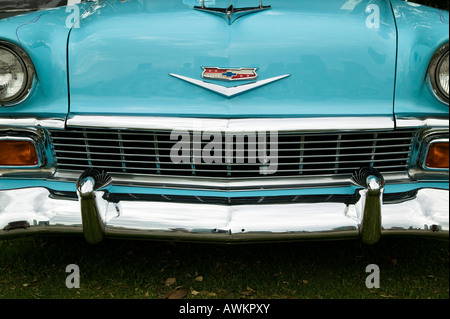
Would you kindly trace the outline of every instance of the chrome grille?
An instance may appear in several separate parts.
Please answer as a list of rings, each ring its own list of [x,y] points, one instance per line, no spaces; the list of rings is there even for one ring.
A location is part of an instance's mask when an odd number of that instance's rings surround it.
[[[190,163],[173,163],[169,152],[178,140],[171,140],[169,131],[143,131],[99,129],[50,130],[58,171],[83,171],[88,167],[102,168],[112,174],[159,176],[168,176],[230,178],[263,178],[260,169],[262,165],[259,158],[254,158],[255,145],[244,138],[244,153],[236,153],[236,133],[233,140],[227,139],[223,133],[222,145],[231,147],[232,153],[228,154],[223,150],[223,162],[207,164],[203,161],[195,163],[192,157]],[[380,172],[405,173],[408,167],[415,131],[411,130],[400,130],[396,131],[375,131],[328,133],[314,133],[278,132],[278,163],[276,172],[269,177],[334,176],[350,176],[356,169],[366,166],[376,167]],[[201,151],[211,141],[201,141]],[[267,133],[267,151],[269,152],[270,137]],[[231,155],[232,162],[228,161],[224,158]],[[194,134],[190,134],[192,147]],[[197,149],[193,148],[190,154],[194,154]],[[241,161],[237,160],[241,155]]]

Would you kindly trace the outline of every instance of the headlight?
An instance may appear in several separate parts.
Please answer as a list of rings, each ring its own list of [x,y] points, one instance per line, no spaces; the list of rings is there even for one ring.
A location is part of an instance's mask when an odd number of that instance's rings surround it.
[[[449,44],[447,43],[436,51],[436,52],[432,58],[428,69],[428,73],[427,80],[431,86],[432,90],[438,99],[442,102],[448,104],[449,102]]]
[[[446,96],[448,102],[449,96],[449,54],[448,50],[444,56],[443,56],[439,62],[436,73],[438,88],[443,95]]]
[[[34,77],[34,68],[30,59],[26,53],[20,47],[6,42],[0,41],[0,106],[10,106],[19,103],[27,96],[30,91]]]

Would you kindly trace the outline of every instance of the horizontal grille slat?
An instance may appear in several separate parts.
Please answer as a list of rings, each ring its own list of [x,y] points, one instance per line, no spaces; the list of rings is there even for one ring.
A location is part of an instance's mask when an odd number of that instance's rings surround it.
[[[81,152],[80,150],[79,154],[103,155],[121,155],[121,153],[115,153],[93,152]],[[377,155],[387,155],[404,154],[404,152],[377,152]],[[234,159],[258,159],[258,157],[244,156],[235,156]],[[125,155],[136,157],[147,157],[150,155],[142,154],[127,154]],[[300,158],[297,154],[296,156],[278,156],[278,158],[287,158],[285,159],[294,158]],[[340,154],[339,157],[351,157],[356,156],[353,154]],[[62,150],[57,151],[62,154],[66,153],[70,154],[74,151]],[[357,156],[370,156],[375,153],[361,153]],[[304,155],[303,158],[308,158],[317,157],[316,155]],[[325,154],[320,157],[336,157],[335,155],[331,155]],[[170,155],[159,155],[159,157],[170,157]],[[65,158],[63,157],[59,157],[60,159]],[[71,158],[66,158],[69,159]]]
[[[258,137],[245,133],[232,134],[230,138],[227,134],[220,135],[219,145],[215,145],[217,153],[210,149],[204,150],[213,140],[194,140],[194,134],[189,134],[187,158],[185,153],[179,154],[185,156],[183,162],[173,162],[171,152],[180,139],[171,139],[171,131],[147,131],[92,129],[50,130],[58,171],[83,171],[89,167],[102,168],[113,174],[129,175],[131,180],[133,175],[214,178],[263,178],[265,173],[267,177],[350,176],[356,170],[364,166],[374,167],[382,172],[407,172],[415,134],[415,130],[314,133],[278,132],[276,149],[271,149],[271,133],[266,131],[265,143],[260,143]],[[209,163],[201,156],[206,152],[220,157]],[[276,151],[276,156],[270,157],[272,151]],[[264,144],[264,152],[258,152]],[[271,168],[276,170],[268,172]]]
[[[336,148],[338,147],[320,148],[308,148],[308,150],[319,150],[317,151],[324,150],[341,150],[360,149],[364,149],[371,148],[368,146],[356,146],[354,147],[342,147]],[[67,144],[55,143],[54,146],[62,146],[77,147],[81,147],[85,148],[85,145],[73,144]],[[398,144],[396,145],[389,145],[373,147],[376,149],[383,148],[389,148],[402,147],[406,144]],[[125,147],[124,145],[123,149],[135,150],[142,150],[142,147]],[[116,146],[94,146],[97,148],[116,149]],[[287,149],[282,149],[285,151],[298,151],[298,148],[289,148]],[[157,150],[170,151],[172,148],[157,148]],[[191,148],[192,151],[200,151],[203,149]],[[156,150],[153,146],[145,149],[148,150]],[[258,150],[251,148],[245,150],[251,151]]]
[[[308,162],[308,164],[320,165],[321,164],[346,164],[353,163],[356,161],[320,161],[316,162]],[[390,162],[398,160],[404,160],[402,159],[383,159],[379,160],[361,160],[357,162],[362,163],[371,163],[386,162]],[[200,167],[203,165],[209,165],[218,166],[222,165],[241,166],[244,164],[242,163],[213,163],[207,164],[201,163],[195,166]],[[115,163],[122,163],[123,160],[106,159],[96,158],[97,159],[92,159],[93,161]],[[157,164],[161,164],[161,161],[143,161],[127,160],[126,163],[140,163]],[[85,161],[85,159],[69,157],[59,157],[59,159],[66,160],[81,161]],[[246,166],[260,166],[264,163],[254,162],[256,163],[245,163]],[[279,163],[276,165],[281,166],[288,165],[292,165],[292,163]],[[118,155],[117,153],[113,155]]]
[[[339,142],[344,143],[367,142],[371,142],[375,141],[379,142],[388,141],[399,141],[403,140],[407,142],[408,138],[392,138],[390,139],[371,139],[349,140],[339,140]],[[313,144],[330,143],[337,142],[337,140],[327,140],[323,141],[299,141],[301,142],[293,141],[278,141],[279,144],[287,145],[290,144]],[[154,141],[136,140],[132,140],[122,139],[123,142],[147,143],[151,144]],[[76,141],[80,138],[73,137],[60,137],[59,140],[71,140]],[[94,138],[90,138],[89,141],[104,141],[104,139]],[[175,140],[168,140],[166,141],[162,141],[159,143],[173,143]],[[234,145],[234,143],[230,143],[224,142],[223,145]],[[255,140],[255,144],[258,144],[258,140]],[[287,137],[286,135],[281,137]]]
[[[166,169],[167,171],[176,172],[188,172],[192,170],[190,169],[177,169],[174,168],[170,169]],[[200,170],[206,172],[227,172],[227,170],[220,170],[202,169],[197,167],[197,170]],[[94,167],[98,168],[111,169],[119,169],[119,167],[117,166],[107,166],[97,165]],[[259,168],[257,169],[235,170],[232,171],[234,172],[259,172]],[[148,170],[152,171],[157,169],[147,169],[131,167],[127,167],[127,170]],[[308,172],[323,171],[323,169],[305,169],[304,171]],[[380,166],[377,168],[398,168],[403,166]],[[280,172],[298,172],[298,170],[285,170],[281,169]],[[87,167],[84,165],[70,164],[72,165],[70,166],[77,167]],[[355,170],[361,167],[353,167],[344,169],[346,170],[351,169],[351,170]],[[336,169],[330,169],[330,171],[334,171]],[[406,167],[406,164],[405,166],[402,167]]]

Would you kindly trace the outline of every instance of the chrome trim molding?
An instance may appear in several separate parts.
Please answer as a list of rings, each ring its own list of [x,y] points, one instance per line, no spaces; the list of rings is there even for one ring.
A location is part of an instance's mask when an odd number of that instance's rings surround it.
[[[361,198],[355,203],[338,200],[334,202],[322,202],[306,201],[302,203],[286,204],[248,205],[219,205],[202,203],[198,204],[139,200],[106,200],[105,191],[96,191],[98,209],[105,226],[104,237],[124,237],[144,239],[176,239],[230,242],[316,239],[357,238],[361,236],[360,231],[363,215]],[[70,196],[40,187],[0,191],[0,238],[5,238],[38,234],[83,234],[83,224],[79,200],[76,195]],[[449,223],[448,190],[423,188],[397,200],[384,202],[381,208],[382,219],[381,228],[381,236],[398,235],[410,235],[449,239]]]
[[[209,82],[198,80],[184,76],[179,75],[171,73],[169,75],[187,82],[198,86],[224,96],[228,98],[231,98],[240,94],[244,93],[248,91],[268,84],[285,78],[290,76],[290,74],[287,74],[270,78],[263,80],[256,81],[251,83],[240,85],[232,87],[227,87],[220,85],[214,84]]]
[[[3,127],[38,127],[52,129],[65,129],[65,118],[38,118],[26,117],[22,117],[0,116],[0,129],[3,125]]]
[[[0,10],[0,12],[4,13],[5,11],[5,13],[16,12],[26,12],[37,11],[41,9],[37,7],[35,8],[29,8],[25,9],[27,8],[19,9],[4,9]]]
[[[247,132],[270,131],[323,132],[342,131],[363,130],[367,131],[383,129],[395,129],[394,120],[390,117],[334,117],[298,118],[199,118],[128,116],[72,115],[67,118],[67,127],[92,128],[104,128],[154,130],[167,130],[217,132],[243,133]]]
[[[294,130],[300,132],[329,131],[368,130],[403,128],[436,127],[449,127],[449,117],[420,118],[408,117],[398,117],[394,120],[390,117],[327,117],[305,118],[204,118],[133,116],[125,116],[79,115],[69,114],[67,121],[68,127],[102,128],[171,130],[194,130],[230,132],[252,132],[260,130],[273,131]],[[31,127],[38,126],[51,129],[65,129],[66,118],[48,118],[16,117],[0,117],[0,126]]]
[[[131,177],[118,174],[110,173],[113,181],[114,185],[144,187],[171,187],[179,189],[193,189],[202,190],[209,189],[231,191],[243,191],[279,189],[297,189],[300,187],[304,188],[345,187],[349,185],[350,181],[348,177],[325,176],[295,177],[284,177],[272,178],[268,176],[258,179],[245,179],[241,178],[221,179],[213,179],[208,177],[202,178],[191,178],[188,176],[149,176],[136,174]],[[79,171],[57,171],[54,175],[55,180],[66,182],[76,182],[79,176]],[[384,179],[389,182],[398,184],[410,182],[409,174],[405,173],[383,173]]]
[[[431,117],[425,118],[403,117],[397,117],[395,121],[397,129],[398,128],[407,128],[430,127],[438,127],[449,128],[449,117],[447,116],[445,117]]]

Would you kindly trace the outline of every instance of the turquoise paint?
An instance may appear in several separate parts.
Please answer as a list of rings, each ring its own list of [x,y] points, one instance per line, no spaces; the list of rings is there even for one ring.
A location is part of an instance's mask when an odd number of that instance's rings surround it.
[[[398,29],[398,60],[395,103],[395,112],[397,117],[405,117],[444,116],[448,117],[449,113],[449,109],[448,105],[438,101],[434,95],[426,85],[425,80],[430,59],[438,48],[442,45],[449,42],[449,12],[416,4],[397,0],[392,0],[394,13]]]
[[[22,47],[29,55],[36,69],[37,81],[30,96],[22,103],[13,107],[4,108],[0,106],[0,116],[12,116],[49,117],[66,118],[68,109],[67,60],[66,62],[67,39],[70,28],[65,25],[71,12],[66,12],[66,7],[44,10],[0,20],[0,40],[9,41]],[[79,11],[83,11],[85,4],[80,6]]]
[[[167,0],[163,1],[127,2],[113,0],[100,2],[81,22],[81,27],[71,31],[69,49],[71,114],[100,114],[226,117],[251,117],[366,116],[392,116],[396,40],[395,25],[389,3],[383,0],[362,1],[353,7],[345,6],[348,1],[266,1],[273,9],[240,18],[230,25],[222,18],[192,9],[193,1]],[[260,80],[285,74],[292,74],[287,78],[229,99],[169,76],[173,73],[201,80],[202,66],[235,67],[257,67]],[[371,14],[367,6],[377,4],[380,9],[380,28],[370,29],[365,25]],[[236,85],[240,83],[216,82],[223,85]],[[241,2],[255,5],[260,1]]]
[[[392,116],[396,32],[395,23],[398,28],[398,65],[395,101],[396,115],[403,117],[448,116],[448,106],[436,100],[423,82],[429,59],[440,45],[448,41],[448,12],[397,0],[392,0],[395,22],[388,1],[265,1],[273,6],[271,10],[254,14],[238,20],[229,27],[222,18],[193,10],[200,2],[195,0],[148,1],[143,4],[137,1],[122,2],[113,0],[78,5],[81,13],[87,8],[78,28],[73,28],[70,45],[72,88],[72,113],[77,114],[119,114],[227,117],[258,116],[285,117],[377,115]],[[66,22],[71,12],[62,7],[0,20],[0,39],[20,44],[31,57],[37,70],[38,81],[31,95],[25,102],[12,108],[0,108],[0,116],[66,117],[68,109],[68,97],[66,63],[66,45],[69,32]],[[260,80],[291,72],[290,77],[231,99],[228,99],[168,76],[169,72],[200,79],[201,71],[200,66],[257,66]],[[365,24],[371,13],[369,5],[379,5],[381,14],[381,29],[369,29]],[[252,6],[255,1],[235,1],[236,6]],[[217,0],[215,4],[225,6],[229,1]],[[229,86],[237,83],[222,83]]]

